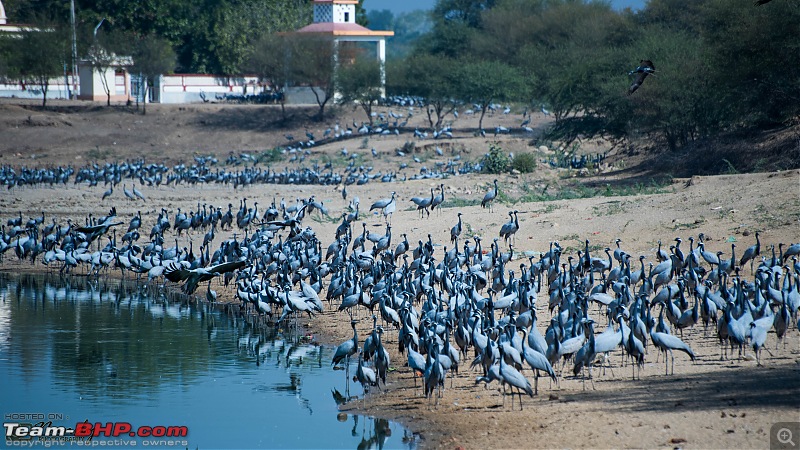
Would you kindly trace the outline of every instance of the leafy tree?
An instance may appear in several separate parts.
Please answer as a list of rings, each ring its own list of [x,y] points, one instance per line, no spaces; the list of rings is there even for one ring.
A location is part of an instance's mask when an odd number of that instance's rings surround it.
[[[132,71],[139,74],[142,80],[143,103],[142,108],[142,113],[146,115],[146,109],[148,86],[149,81],[154,80],[161,75],[171,73],[174,69],[176,62],[176,56],[173,49],[165,39],[152,35],[148,35],[138,39],[134,42],[132,52],[133,62]],[[138,106],[138,96],[137,98],[137,108]]]
[[[432,29],[432,21],[429,11],[422,10],[418,10],[402,13],[396,15],[389,10],[370,10],[368,14],[369,21],[371,29],[380,30],[390,30],[394,31],[394,35],[386,49],[386,55],[387,61],[401,58],[410,54],[419,38]]]
[[[470,45],[473,36],[480,33],[482,22],[482,14],[493,6],[497,0],[438,0],[432,12],[433,22],[433,30],[427,38],[420,40],[420,51],[448,56],[454,58],[465,57],[473,55]]]
[[[250,51],[250,45],[265,35],[296,30],[310,22],[310,3],[297,0],[286,1],[272,0],[253,0],[248,2],[222,2],[215,10],[207,35],[207,43],[210,57],[209,62],[215,72],[221,74],[240,74],[245,67]]]
[[[380,10],[370,10],[367,14],[368,22],[373,29],[384,30],[393,29],[395,21],[395,15],[391,10],[385,9]]]
[[[414,53],[425,53],[444,56],[452,58],[459,58],[472,56],[470,45],[473,35],[477,33],[476,29],[472,28],[460,23],[445,23],[434,25],[434,30],[430,35],[418,40],[418,46],[415,48]]]
[[[111,90],[114,86],[109,84],[108,77],[108,70],[114,71],[116,67],[121,67],[128,63],[126,54],[130,50],[128,38],[124,33],[115,31],[107,33],[102,32],[95,35],[93,41],[87,52],[86,56],[94,71],[96,71],[100,78],[102,87],[107,97],[107,105],[111,106]]]
[[[363,5],[364,0],[358,0],[358,3],[355,8],[355,12],[356,16],[355,19],[357,24],[367,27],[370,24],[368,15]]]
[[[447,115],[452,114],[456,106],[455,98],[460,94],[457,89],[458,81],[455,75],[458,71],[459,62],[451,58],[426,54],[410,57],[405,63],[399,65],[400,70],[395,76],[392,88],[396,93],[411,95],[423,98],[426,103],[426,110],[430,127],[438,129],[442,126],[443,121]],[[435,114],[437,121],[432,120]]]
[[[442,22],[459,23],[472,28],[479,28],[482,23],[482,14],[486,11],[492,8],[495,4],[497,0],[438,0],[433,11],[434,16]]]
[[[77,27],[91,38],[91,28],[103,17],[115,30],[124,31],[136,36],[156,35],[170,42],[177,55],[179,71],[186,72],[224,74],[239,74],[247,57],[249,43],[257,40],[260,35],[297,29],[311,21],[312,4],[307,0],[227,0],[190,2],[182,0],[151,0],[134,2],[126,0],[76,0]],[[69,2],[62,0],[7,0],[3,5],[14,7],[14,20],[30,23],[29,17],[38,11],[64,24],[69,24]],[[83,42],[91,43],[91,39]]]
[[[251,53],[246,67],[259,77],[261,81],[266,81],[278,96],[282,114],[283,120],[287,120],[284,91],[286,86],[292,81],[292,56],[294,52],[293,44],[295,44],[296,39],[289,35],[268,34],[261,37],[251,48]]]
[[[503,101],[521,97],[524,88],[519,72],[509,65],[497,62],[485,61],[462,61],[456,77],[459,81],[458,91],[464,99],[479,106],[481,110],[478,128],[482,129],[482,122],[489,105],[496,101]]]
[[[11,64],[11,60],[13,56],[14,39],[7,35],[2,35],[0,38],[0,79],[7,77],[11,74],[12,70]]]
[[[637,19],[643,26],[654,25],[659,25],[663,26],[668,25],[673,29],[686,31],[692,34],[699,32],[702,28],[702,19],[705,0],[701,0],[690,2],[685,2],[681,0],[650,0],[646,8],[642,10]],[[735,8],[748,12],[752,12],[754,8],[749,8],[750,5],[736,5]]]
[[[68,59],[68,53],[65,43],[68,42],[64,30],[56,27],[48,26],[43,26],[39,29],[29,28],[22,31],[19,38],[14,40],[10,59],[7,70],[11,78],[17,78],[38,86],[42,92],[42,108],[46,108],[46,101],[50,80],[63,74],[64,65]]]
[[[526,46],[539,41],[538,33],[542,20],[541,16],[543,8],[542,1],[522,0],[506,0],[482,14],[482,32],[474,34],[471,46],[475,54],[485,55],[487,59],[499,60],[512,65],[525,66],[525,60],[521,58],[519,51]]]
[[[15,23],[33,24],[44,23],[67,23],[69,16],[69,9],[70,5],[68,1],[48,0],[4,0],[3,4],[6,11],[6,15]]]
[[[433,24],[431,17],[428,11],[420,10],[416,10],[396,15],[392,27],[382,27],[375,25],[374,29],[388,29],[392,30],[396,33],[391,39],[391,43],[387,48],[387,60],[399,58],[411,53],[417,41],[418,43],[421,37],[432,30]]]
[[[335,95],[335,83],[334,79],[335,63],[334,59],[343,55],[334,47],[335,43],[332,39],[326,36],[313,34],[305,34],[293,36],[294,42],[292,46],[291,72],[294,83],[307,86],[311,89],[319,108],[318,112],[315,116],[315,120],[321,121],[324,117],[325,106]]]
[[[800,19],[800,2],[771,2],[768,8],[734,8],[727,2],[716,0],[706,0],[702,6],[702,12],[699,17],[703,32],[704,54],[707,70],[704,74],[714,93],[714,104],[724,103],[727,122],[765,126],[781,123],[800,116],[800,65],[787,62],[797,60],[800,50],[798,35]]]
[[[342,65],[336,71],[336,90],[341,96],[340,102],[344,103],[355,102],[363,109],[371,125],[373,124],[372,110],[383,96],[383,89],[381,75],[381,64],[376,58],[362,57],[356,59],[353,63]]]

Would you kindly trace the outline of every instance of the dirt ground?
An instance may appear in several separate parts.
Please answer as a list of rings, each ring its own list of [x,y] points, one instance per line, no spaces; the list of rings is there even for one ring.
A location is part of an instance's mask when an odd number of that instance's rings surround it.
[[[384,232],[384,217],[366,213],[370,203],[396,192],[398,208],[392,219],[392,249],[406,232],[412,246],[432,235],[438,260],[449,243],[449,232],[461,211],[466,237],[481,235],[486,249],[514,208],[519,211],[520,226],[513,249],[521,258],[507,268],[513,269],[557,240],[571,256],[589,239],[593,248],[613,247],[619,237],[624,251],[653,263],[658,240],[668,244],[676,237],[706,235],[706,250],[730,256],[731,243],[736,242],[738,255],[755,242],[753,233],[760,231],[763,255],[770,256],[770,246],[800,242],[800,172],[796,169],[777,172],[674,178],[667,184],[653,185],[655,161],[646,152],[595,141],[582,143],[584,153],[609,151],[607,160],[592,174],[540,165],[534,173],[497,176],[502,196],[489,211],[477,204],[496,176],[472,175],[347,186],[348,200],[341,199],[341,186],[256,185],[236,190],[229,186],[138,187],[148,199],[144,202],[126,201],[118,187],[110,199],[100,200],[105,187],[81,185],[4,189],[0,197],[0,218],[44,216],[82,223],[88,214],[103,215],[114,205],[123,221],[141,210],[147,231],[163,207],[173,217],[178,208],[191,211],[201,204],[237,207],[242,197],[264,206],[284,198],[287,203],[314,195],[328,208],[331,219],[315,213],[303,223],[312,227],[325,246],[331,242],[347,202],[357,195],[368,231]],[[783,421],[800,421],[800,332],[793,326],[783,345],[770,332],[760,368],[752,357],[720,361],[718,340],[698,324],[683,335],[698,356],[694,364],[682,353],[675,354],[675,375],[664,376],[663,356],[656,362],[657,352],[650,348],[639,380],[631,380],[631,365],[623,366],[619,351],[609,358],[614,372],[595,370],[594,390],[578,378],[566,375],[559,388],[542,378],[536,398],[523,398],[524,411],[512,410],[509,396],[504,401],[496,383],[486,388],[475,383],[476,372],[464,360],[451,388],[449,382],[436,408],[420,395],[403,357],[397,352],[396,331],[386,332],[384,341],[392,351],[392,371],[386,389],[344,406],[344,412],[360,412],[397,420],[417,433],[420,446],[436,448],[676,448],[768,448],[772,424]],[[90,163],[145,158],[146,162],[192,163],[192,156],[214,154],[222,161],[231,153],[256,152],[287,144],[286,133],[302,138],[307,130],[319,138],[337,119],[315,124],[304,119],[313,109],[292,108],[289,125],[278,126],[279,109],[261,106],[199,105],[176,106],[150,105],[145,117],[123,107],[107,108],[84,103],[53,102],[53,108],[44,112],[26,102],[4,100],[0,102],[0,165],[22,166],[85,165]],[[400,136],[358,137],[312,147],[305,164],[332,162],[335,170],[343,170],[347,160],[340,155],[343,148],[359,154],[357,162],[381,172],[394,171],[409,176],[453,158],[476,161],[494,142],[513,153],[536,152],[538,160],[552,156],[554,143],[543,149],[530,143],[551,120],[539,113],[532,114],[533,135],[519,130],[520,110],[508,115],[497,113],[485,119],[486,137],[474,136],[478,118],[463,114],[453,125],[453,140],[414,140],[413,127],[425,127],[422,111],[417,110]],[[319,341],[338,343],[350,337],[349,317],[330,311],[304,323]],[[528,193],[585,186],[608,186],[608,193],[636,194],[534,202],[517,201]],[[409,199],[427,195],[441,183],[445,189],[445,207],[421,220]],[[346,109],[336,117],[343,128],[365,119],[360,110]],[[418,162],[394,152],[408,141],[416,141]],[[542,333],[549,317],[545,292],[539,295],[538,313]],[[28,270],[30,263],[17,263],[9,252],[0,270]],[[358,327],[362,340],[373,325],[364,312]],[[518,128],[513,135],[492,136],[497,125]],[[180,246],[201,240],[202,232],[180,239]],[[594,309],[598,333],[606,327],[605,319]],[[230,237],[229,233],[218,233],[217,242]],[[281,160],[275,169],[294,165]],[[353,386],[351,393],[361,395],[361,386]],[[434,152],[436,145],[444,150],[441,157]],[[391,108],[407,115],[406,108]]]

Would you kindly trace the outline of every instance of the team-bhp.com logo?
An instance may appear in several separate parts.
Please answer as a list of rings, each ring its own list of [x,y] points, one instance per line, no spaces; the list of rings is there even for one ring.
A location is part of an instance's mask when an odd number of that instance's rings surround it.
[[[27,441],[50,441],[91,445],[94,438],[146,438],[151,440],[140,441],[145,445],[149,443],[156,445],[166,444],[164,442],[152,441],[153,438],[170,439],[188,437],[188,426],[141,426],[134,428],[130,422],[121,422],[91,423],[87,421],[78,423],[74,427],[60,426],[53,425],[52,421],[43,421],[35,423],[7,422],[3,424],[7,443],[21,443]],[[185,441],[169,441],[179,445],[184,445]],[[131,445],[127,441],[113,445]],[[109,446],[112,441],[108,441]]]

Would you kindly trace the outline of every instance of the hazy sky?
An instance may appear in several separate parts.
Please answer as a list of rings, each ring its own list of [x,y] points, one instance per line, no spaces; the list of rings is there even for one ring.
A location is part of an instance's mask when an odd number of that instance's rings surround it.
[[[364,7],[368,10],[375,9],[379,10],[384,9],[388,9],[396,13],[410,11],[418,9],[431,9],[435,3],[435,0],[364,0]],[[621,9],[626,7],[641,8],[644,4],[646,0],[611,0],[611,3],[614,8]]]

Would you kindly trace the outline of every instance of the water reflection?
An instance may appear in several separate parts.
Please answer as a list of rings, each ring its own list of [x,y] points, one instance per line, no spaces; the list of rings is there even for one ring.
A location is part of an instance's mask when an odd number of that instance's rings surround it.
[[[302,335],[269,327],[256,329],[240,318],[210,305],[172,303],[142,287],[92,281],[75,277],[69,279],[0,275],[0,375],[4,381],[0,388],[3,412],[63,412],[74,423],[84,420],[92,422],[126,421],[136,425],[187,425],[190,447],[412,448],[415,442],[392,436],[409,435],[401,426],[383,420],[351,416],[352,429],[339,421],[337,407],[348,387],[341,372],[333,372],[329,367],[333,349],[312,343]]]

